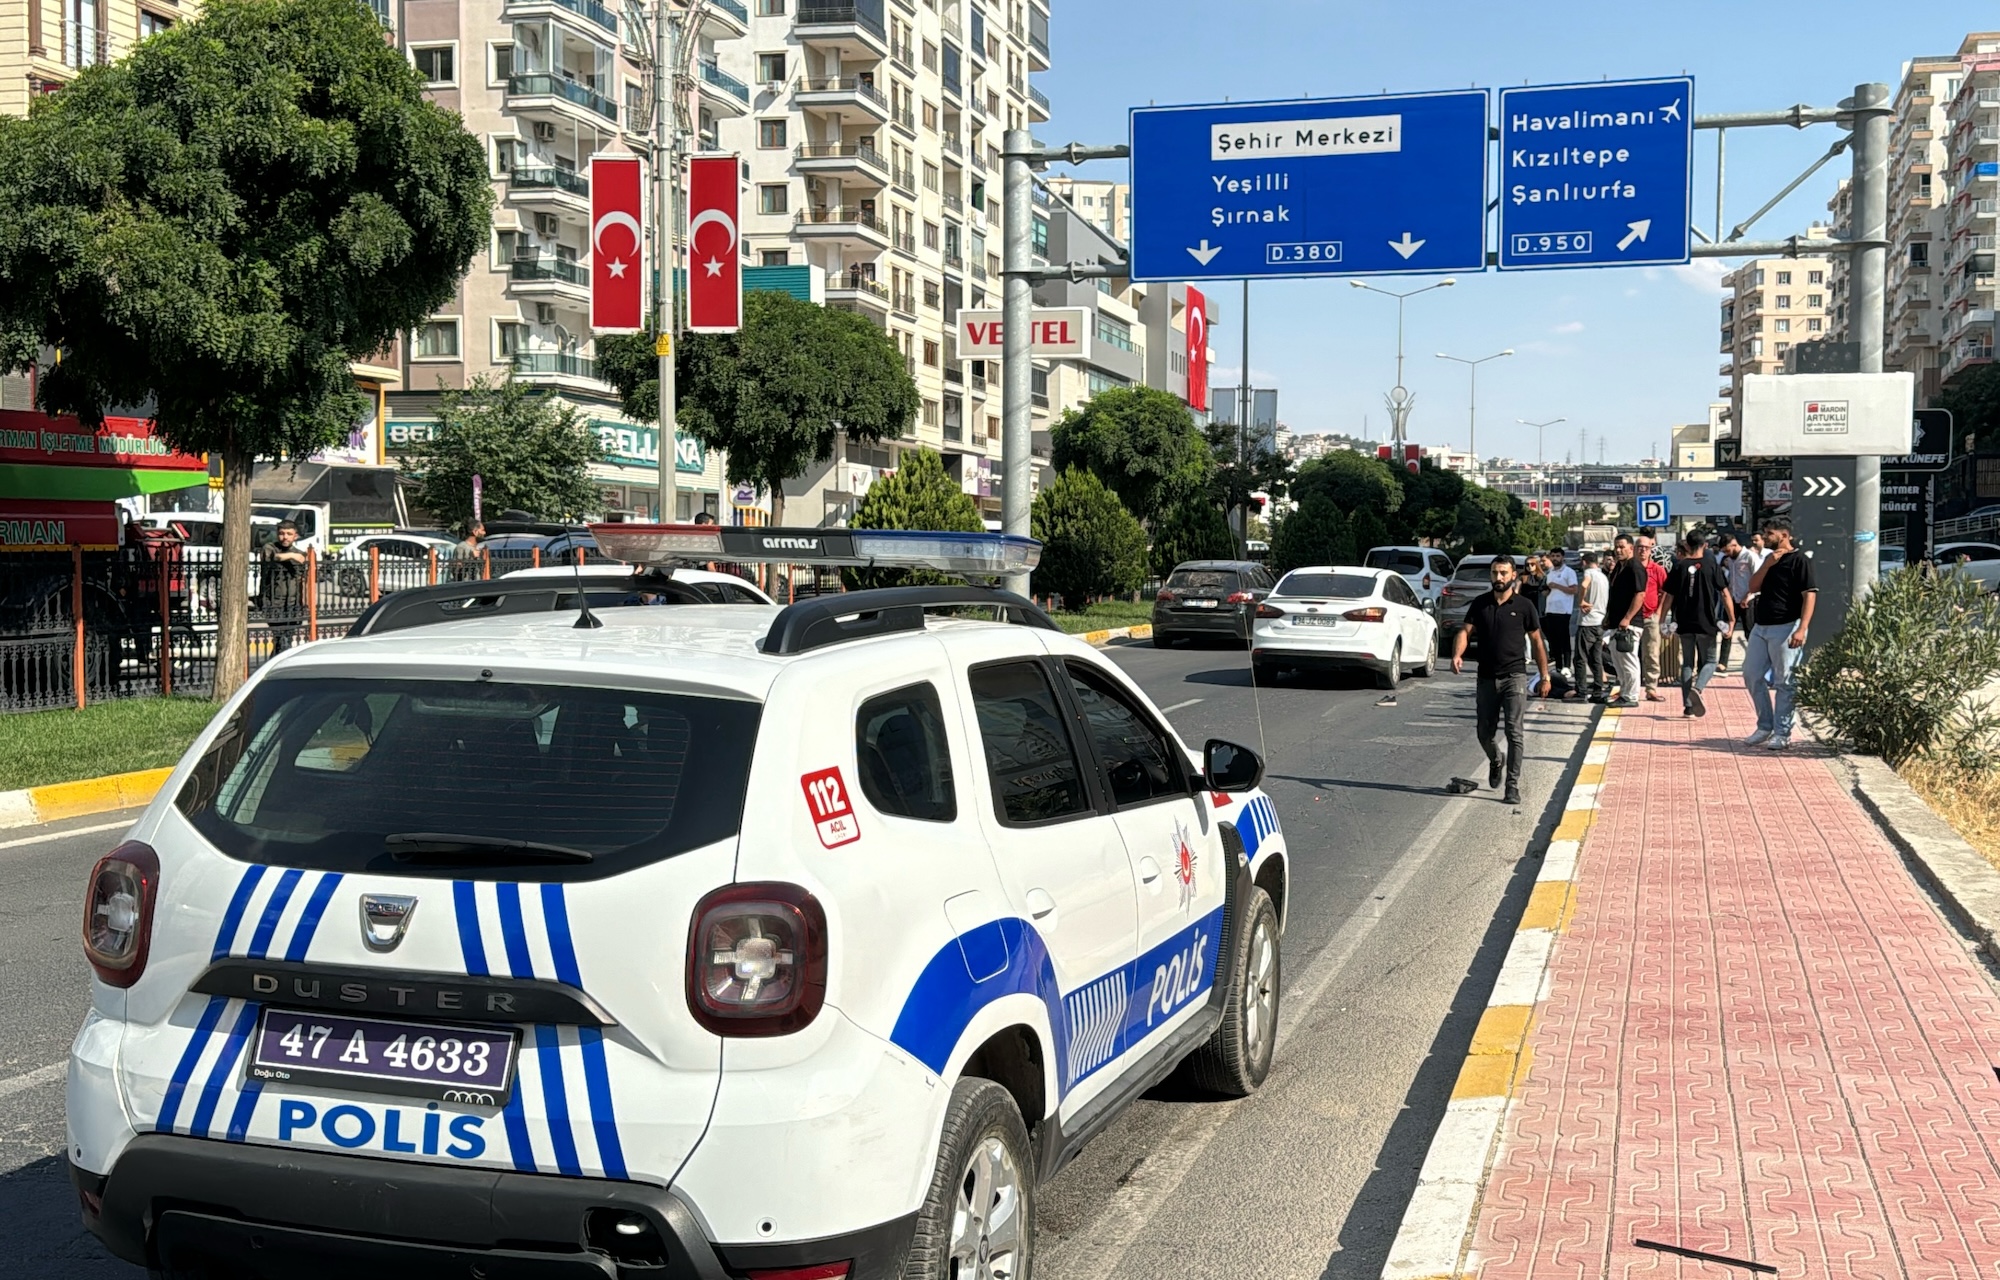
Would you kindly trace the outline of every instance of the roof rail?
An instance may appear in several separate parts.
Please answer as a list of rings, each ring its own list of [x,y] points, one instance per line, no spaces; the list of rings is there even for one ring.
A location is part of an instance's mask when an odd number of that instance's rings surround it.
[[[781,610],[762,642],[763,652],[782,655],[795,654],[830,645],[882,634],[923,630],[925,610],[956,607],[994,607],[1007,622],[1050,630],[1060,629],[1038,605],[1012,592],[970,585],[900,587],[864,590],[801,600]]]
[[[507,616],[578,610],[578,583],[558,578],[505,578],[421,586],[384,595],[361,614],[347,632],[349,636],[373,635],[448,622]],[[599,608],[618,607],[637,589],[669,595],[677,603],[713,603],[706,596],[688,585],[673,582],[667,573],[636,569],[628,582],[595,574],[580,579],[589,605]]]

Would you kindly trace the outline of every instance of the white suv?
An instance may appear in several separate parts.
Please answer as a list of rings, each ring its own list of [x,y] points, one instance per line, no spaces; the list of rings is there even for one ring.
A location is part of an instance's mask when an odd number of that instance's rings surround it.
[[[1454,566],[1452,560],[1442,551],[1432,547],[1418,546],[1383,546],[1369,549],[1362,561],[1366,568],[1390,570],[1400,574],[1419,598],[1425,611],[1436,614],[1445,586],[1452,577]]]
[[[1208,1090],[1243,1095],[1266,1077],[1275,1039],[1287,848],[1253,752],[1214,740],[1197,760],[1125,674],[1018,597],[971,587],[892,589],[770,605],[577,608],[578,591],[533,577],[422,588],[389,597],[346,638],[297,648],[263,667],[202,735],[124,842],[93,869],[84,920],[94,1004],[74,1042],[68,1081],[69,1164],[88,1224],[117,1255],[170,1276],[1027,1277],[1032,1271],[1035,1189],[1123,1108],[1178,1067]],[[596,530],[604,549],[627,560],[731,560],[800,557],[801,538],[822,561],[1006,572],[1032,565],[1035,543],[992,536],[617,525]]]

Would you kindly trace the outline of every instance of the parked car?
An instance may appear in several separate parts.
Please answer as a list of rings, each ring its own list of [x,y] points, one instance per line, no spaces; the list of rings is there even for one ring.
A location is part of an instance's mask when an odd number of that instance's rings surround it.
[[[1178,564],[1156,596],[1152,613],[1153,645],[1164,648],[1181,639],[1217,638],[1243,642],[1248,634],[1248,620],[1259,601],[1269,594],[1274,580],[1265,566],[1251,561],[1205,560]]]
[[[1437,548],[1418,546],[1385,546],[1369,549],[1362,562],[1366,567],[1392,570],[1401,574],[1428,610],[1435,612],[1441,595],[1453,572],[1453,561]]]
[[[1954,542],[1937,545],[1935,549],[1935,562],[1940,570],[1965,572],[1980,582],[1987,591],[2000,589],[2000,546],[1990,542]]]
[[[1489,567],[1495,557],[1489,554],[1467,556],[1459,562],[1450,578],[1441,591],[1437,614],[1443,641],[1447,643],[1465,623],[1465,615],[1472,601],[1489,590]]]
[[[394,533],[365,535],[352,541],[323,567],[333,570],[335,590],[344,596],[366,597],[370,590],[371,560],[393,571],[384,586],[390,590],[420,584],[408,567],[412,562],[422,562],[422,581],[428,581],[429,560],[434,551],[440,564],[440,578],[445,577],[457,541],[442,535],[399,531]]]
[[[1435,668],[1439,648],[1437,621],[1398,572],[1362,567],[1321,566],[1292,570],[1256,610],[1257,620],[1251,643],[1253,677],[1258,684],[1271,683],[1280,671],[1363,667],[1373,672],[1382,688],[1395,689],[1407,669],[1428,677]]]

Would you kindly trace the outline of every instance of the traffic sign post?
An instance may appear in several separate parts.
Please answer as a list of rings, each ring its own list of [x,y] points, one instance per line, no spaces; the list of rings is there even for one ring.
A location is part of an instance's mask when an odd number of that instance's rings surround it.
[[[1683,264],[1689,262],[1693,142],[1692,77],[1501,89],[1500,94],[1500,270]]]
[[[1904,550],[1907,563],[1934,558],[1936,474],[1949,468],[1955,448],[1953,416],[1947,409],[1914,410],[1911,453],[1882,458],[1881,515],[1900,518],[1904,528]]]
[[[1858,539],[1874,540],[1874,531],[1857,529],[1859,486],[1856,482],[1856,458],[1850,457],[1807,457],[1796,460],[1791,489],[1791,517],[1795,541],[1812,562],[1818,593],[1808,643],[1821,642],[1838,632],[1853,601]],[[1874,556],[1867,558],[1872,572]]]
[[[1488,144],[1486,89],[1400,96],[1144,108],[1131,110],[1131,279],[1140,281],[1287,278],[1479,271],[1484,270]]]
[[[1636,524],[1641,527],[1662,527],[1671,523],[1670,500],[1665,494],[1643,495],[1637,498],[1636,509]]]

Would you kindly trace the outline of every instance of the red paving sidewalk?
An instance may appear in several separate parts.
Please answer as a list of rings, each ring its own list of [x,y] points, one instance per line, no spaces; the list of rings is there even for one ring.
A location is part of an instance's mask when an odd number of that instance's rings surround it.
[[[1707,718],[1682,719],[1678,694],[1623,714],[1579,867],[1575,916],[1557,946],[1532,1037],[1531,1070],[1517,1089],[1476,1223],[1470,1273],[1480,1277],[1751,1276],[1756,1272],[1635,1247],[1635,1237],[1769,1265],[1782,1277],[1990,1277],[2000,1272],[2000,993],[1828,765],[1828,752],[1804,745],[1782,754],[1741,747],[1755,719],[1737,674],[1716,680]]]

